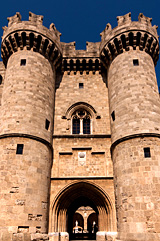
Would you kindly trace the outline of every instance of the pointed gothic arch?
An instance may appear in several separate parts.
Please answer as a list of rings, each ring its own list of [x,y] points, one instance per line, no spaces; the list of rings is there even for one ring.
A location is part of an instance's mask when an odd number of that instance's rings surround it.
[[[89,181],[75,181],[61,190],[57,195],[55,199],[52,204],[51,223],[51,232],[66,232],[70,233],[73,228],[72,225],[73,219],[72,221],[72,216],[75,212],[80,206],[89,206],[93,208],[98,217],[98,231],[115,231],[116,228],[115,225],[114,207],[110,198],[106,192],[96,184]]]

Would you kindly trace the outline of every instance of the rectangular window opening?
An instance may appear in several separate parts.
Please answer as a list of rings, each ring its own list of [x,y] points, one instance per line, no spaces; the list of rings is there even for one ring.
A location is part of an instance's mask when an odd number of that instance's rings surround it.
[[[50,125],[50,121],[47,119],[46,118],[45,129],[48,130]]]
[[[79,134],[80,132],[80,119],[73,119],[72,124],[72,133],[75,134]]]
[[[83,119],[83,134],[90,134],[90,119]]]
[[[79,87],[80,89],[84,88],[84,87],[83,83],[79,83]]]
[[[146,148],[144,148],[144,157],[147,158],[151,157],[150,148],[148,147]]]
[[[17,144],[17,147],[16,154],[22,155],[23,153],[23,149],[24,145],[22,144]]]
[[[115,121],[115,112],[114,110],[111,114],[112,120]]]
[[[26,59],[21,59],[21,64],[19,65],[24,66],[26,65]]]
[[[133,65],[135,66],[139,66],[139,60],[137,59],[133,59]]]

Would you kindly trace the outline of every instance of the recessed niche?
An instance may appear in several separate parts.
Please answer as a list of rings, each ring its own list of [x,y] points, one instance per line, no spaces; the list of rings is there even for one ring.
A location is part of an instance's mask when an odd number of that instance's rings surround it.
[[[83,83],[79,83],[79,89],[83,89],[84,88],[84,84]]]
[[[144,148],[144,157],[146,158],[150,158],[151,157],[150,148],[148,147],[146,148]]]
[[[135,66],[139,66],[139,60],[137,59],[133,59],[133,65]]]
[[[50,125],[50,122],[47,118],[45,124],[45,129],[48,130]]]
[[[26,64],[26,59],[21,59],[20,65],[23,66],[27,65]]]
[[[111,114],[112,120],[115,121],[115,112],[114,110]]]
[[[24,145],[22,144],[17,144],[17,147],[16,154],[22,155],[23,153],[23,149]]]
[[[0,77],[0,86],[2,83],[2,79],[3,79],[1,74]]]

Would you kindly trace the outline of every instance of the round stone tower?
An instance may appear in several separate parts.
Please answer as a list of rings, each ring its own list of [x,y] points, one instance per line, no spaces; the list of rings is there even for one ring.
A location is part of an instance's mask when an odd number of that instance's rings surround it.
[[[49,30],[42,25],[43,17],[29,12],[29,21],[21,21],[21,14],[17,12],[15,16],[8,18],[8,27],[3,27],[4,31],[1,49],[3,61],[6,66],[6,71],[2,99],[1,114],[0,137],[0,157],[2,166],[1,171],[2,180],[1,181],[1,217],[4,222],[0,222],[7,231],[3,230],[3,236],[8,235],[5,240],[10,240],[12,233],[26,233],[33,233],[47,233],[50,178],[50,174],[52,162],[52,150],[53,119],[54,107],[55,79],[55,74],[56,68],[61,60],[60,34],[52,23]]]
[[[117,17],[118,22],[118,26],[112,30],[110,24],[107,24],[106,28],[101,34],[102,39],[101,43],[100,52],[101,59],[106,67],[107,71],[111,125],[111,134],[112,144],[111,149],[114,172],[114,179],[116,202],[118,233],[117,240],[124,240],[128,241],[139,240],[155,241],[160,240],[160,198],[159,200],[160,192],[160,103],[155,71],[154,68],[157,62],[159,53],[159,47],[157,31],[157,27],[151,25],[151,19],[140,14],[137,22],[132,22],[130,13],[123,16]]]

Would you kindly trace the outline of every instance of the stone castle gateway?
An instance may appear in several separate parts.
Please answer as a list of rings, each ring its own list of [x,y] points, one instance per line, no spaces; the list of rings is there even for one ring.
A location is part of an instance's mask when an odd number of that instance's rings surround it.
[[[75,50],[75,42],[65,43],[60,41],[60,33],[52,22],[49,29],[43,26],[43,17],[29,12],[29,21],[21,21],[20,12],[8,18],[8,27],[3,27],[3,34],[1,48],[3,62],[0,63],[0,153],[0,195],[1,199],[0,212],[0,241],[26,241],[51,240],[57,241],[83,239],[95,239],[99,241],[111,240],[124,241],[160,241],[160,103],[155,70],[159,54],[159,45],[156,25],[152,26],[151,19],[140,14],[137,22],[131,21],[131,13],[117,17],[118,25],[114,30],[109,23],[101,34],[101,42],[93,43],[87,42],[86,50]]]

